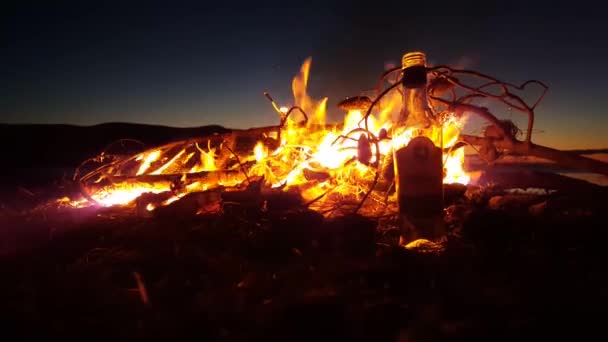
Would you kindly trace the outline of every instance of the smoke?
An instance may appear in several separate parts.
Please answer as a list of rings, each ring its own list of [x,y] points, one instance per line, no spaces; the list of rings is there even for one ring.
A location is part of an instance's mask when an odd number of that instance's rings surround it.
[[[384,71],[390,70],[391,69],[397,67],[397,63],[395,61],[389,60],[384,62]]]
[[[474,53],[470,54],[463,55],[458,58],[450,64],[453,68],[458,69],[471,69],[475,68],[479,65],[480,61],[480,57],[479,55]]]

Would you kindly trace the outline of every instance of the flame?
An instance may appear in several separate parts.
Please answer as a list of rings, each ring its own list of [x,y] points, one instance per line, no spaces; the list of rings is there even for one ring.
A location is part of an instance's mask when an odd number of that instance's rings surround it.
[[[162,174],[173,165],[174,165],[177,160],[185,153],[185,149],[180,150],[175,156],[156,170],[150,173],[153,175],[158,175]]]
[[[167,145],[141,153],[101,172],[88,190],[92,199],[99,204],[106,206],[129,204],[145,193],[159,193],[172,191],[173,195],[161,202],[148,203],[146,209],[150,211],[178,200],[186,193],[209,190],[221,186],[234,186],[244,183],[248,177],[262,176],[270,187],[287,189],[296,188],[305,200],[316,202],[311,208],[325,212],[336,205],[357,203],[368,190],[376,177],[376,173],[386,164],[386,158],[392,158],[392,150],[408,144],[416,132],[411,128],[369,144],[367,160],[359,160],[361,139],[373,140],[380,136],[380,131],[391,132],[392,123],[401,107],[401,96],[397,91],[385,96],[364,125],[364,113],[359,110],[350,110],[345,116],[342,124],[326,125],[326,114],[327,98],[316,101],[307,92],[307,88],[312,60],[308,58],[292,81],[294,105],[302,109],[309,117],[306,125],[299,124],[302,120],[294,110],[281,131],[281,139],[273,149],[260,140],[248,151],[234,151],[235,141],[220,141],[214,138],[188,140]],[[464,149],[454,148],[465,120],[454,116],[446,116],[441,123],[433,126],[429,138],[444,149],[444,183],[468,183],[471,179],[464,170]],[[370,197],[370,203],[382,203],[385,196],[374,191]],[[289,110],[288,106],[279,107],[272,103],[283,119]],[[175,175],[172,179],[155,177],[164,175]],[[366,132],[365,126],[373,136]],[[242,171],[246,168],[247,175]]]
[[[148,170],[151,164],[159,159],[161,152],[160,150],[154,150],[152,152],[138,156],[136,160],[140,160],[143,159],[143,161],[136,174],[137,175],[141,175]]]
[[[73,200],[66,196],[60,198],[55,201],[58,205],[62,206],[66,205],[75,208],[82,208],[88,206],[87,204],[88,200],[84,198],[80,198],[76,200]]]
[[[295,102],[295,106],[302,108],[305,112],[310,114],[308,122],[309,125],[325,125],[325,120],[326,106],[328,98],[325,98],[320,101],[316,102],[308,95],[307,90],[308,81],[312,58],[306,59],[301,67],[299,74],[294,77],[292,84],[292,90]]]
[[[200,153],[200,164],[195,165],[190,169],[190,173],[198,172],[203,171],[210,171],[217,170],[215,148],[210,147],[210,142],[208,142],[207,151],[203,150],[198,143],[195,143],[196,148]]]
[[[167,191],[166,188],[159,186],[154,186],[143,184],[122,184],[118,187],[111,187],[97,191],[91,197],[94,201],[104,206],[108,206],[121,205],[130,203],[145,193],[159,193]]]
[[[258,142],[254,148],[254,153],[255,159],[258,163],[259,162],[266,157],[268,153],[267,149],[263,143],[262,142]]]

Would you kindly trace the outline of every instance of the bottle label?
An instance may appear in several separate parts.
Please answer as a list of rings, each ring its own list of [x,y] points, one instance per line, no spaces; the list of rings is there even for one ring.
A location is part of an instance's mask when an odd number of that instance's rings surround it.
[[[443,173],[442,152],[440,148],[435,146],[433,142],[428,138],[423,136],[419,136],[411,140],[407,146],[395,151],[394,159],[395,171],[396,187],[398,198],[399,211],[403,214],[412,217],[416,217],[420,218],[441,215],[443,208]]]

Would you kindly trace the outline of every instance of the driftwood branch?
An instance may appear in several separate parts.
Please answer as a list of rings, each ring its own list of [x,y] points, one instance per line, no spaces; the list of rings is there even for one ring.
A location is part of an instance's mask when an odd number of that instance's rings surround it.
[[[504,151],[507,155],[523,155],[532,156],[552,161],[560,165],[570,169],[608,175],[608,164],[594,159],[585,157],[573,152],[559,150],[532,143],[528,144],[520,141],[511,141],[499,139],[494,139],[490,137],[483,137],[468,135],[461,135],[460,139],[468,144],[476,146],[484,146],[491,144],[497,148]]]
[[[470,104],[458,102],[452,102],[436,97],[431,97],[432,100],[442,103],[448,106],[448,109],[453,112],[460,116],[465,113],[472,113],[477,115],[489,122],[490,124],[494,125],[499,132],[505,139],[514,140],[514,136],[512,138],[504,128],[502,122],[495,116],[486,108],[477,106]]]
[[[528,121],[526,135],[525,139],[526,143],[531,143],[535,117],[534,110],[543,98],[548,90],[548,86],[542,82],[537,80],[529,80],[519,85],[501,81],[491,76],[472,70],[455,69],[447,66],[439,66],[429,69],[428,71],[436,77],[452,85],[469,92],[455,102],[462,104],[473,97],[487,98],[496,100],[510,107],[527,115]],[[513,93],[511,90],[523,91],[527,86],[533,84],[542,87],[542,93],[532,105],[527,104],[521,97]],[[483,85],[476,87],[471,86],[460,80],[457,76],[466,76],[473,77],[486,81]],[[500,89],[500,93],[493,93],[487,90],[490,86],[494,86]]]
[[[428,70],[434,77],[429,87],[429,94],[430,102],[435,105],[441,105],[458,116],[468,113],[476,115],[489,123],[483,137],[467,135],[461,135],[460,142],[456,147],[462,147],[463,143],[482,147],[479,151],[483,159],[492,161],[503,155],[526,155],[546,159],[554,162],[559,165],[570,169],[608,175],[608,164],[600,161],[582,156],[580,154],[538,145],[532,142],[532,136],[535,115],[534,111],[547,92],[548,86],[539,80],[530,80],[518,85],[502,81],[477,71],[469,70],[454,69],[447,66],[437,66]],[[478,99],[491,99],[508,106],[527,115],[528,119],[527,130],[523,141],[518,140],[516,136],[519,129],[511,122],[507,120],[501,120],[487,108],[471,103]],[[531,104],[526,103],[521,97],[513,93],[513,91],[523,91],[530,85],[537,85],[543,90],[537,99]],[[460,79],[464,76],[472,77],[484,81],[482,85],[475,87],[467,84]],[[454,95],[454,87],[463,90],[465,94],[457,98]],[[446,99],[439,95],[451,89],[451,99]],[[491,88],[500,90],[491,93]]]

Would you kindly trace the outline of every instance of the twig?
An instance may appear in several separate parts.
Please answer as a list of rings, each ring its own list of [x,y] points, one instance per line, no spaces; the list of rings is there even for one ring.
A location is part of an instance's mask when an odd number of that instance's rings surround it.
[[[236,153],[234,152],[232,148],[231,148],[227,145],[225,145],[226,149],[228,149],[235,158],[238,164],[248,183],[249,185],[251,182],[248,173],[245,168],[243,164],[241,163],[240,159]]]
[[[316,202],[335,189],[336,188],[335,186],[331,188],[325,191],[325,192],[311,200],[303,205],[303,206],[308,207]]]
[[[529,144],[531,140],[535,118],[534,111],[536,107],[544,97],[549,87],[542,82],[537,80],[529,80],[519,85],[501,81],[495,78],[473,70],[456,69],[446,66],[438,66],[427,70],[438,77],[442,77],[446,80],[454,85],[462,88],[471,92],[460,99],[452,102],[462,102],[473,97],[472,94],[478,95],[481,97],[489,98],[497,100],[512,108],[524,113],[528,116],[528,122],[525,142]],[[533,105],[529,105],[520,97],[510,92],[509,88],[520,90],[524,90],[528,84],[537,84],[543,88],[542,93]],[[472,76],[489,81],[480,86],[476,87],[472,87],[463,83],[453,76],[455,74],[460,74]],[[494,94],[489,92],[483,91],[483,89],[494,85],[499,86],[502,90],[501,94]],[[447,70],[447,76],[445,71],[439,70]]]
[[[264,95],[271,103],[276,112],[282,117],[284,114],[276,104],[276,103],[269,93],[266,91],[265,90]]]
[[[502,135],[508,139],[512,140],[515,138],[508,134],[505,130],[501,121],[495,116],[486,108],[464,103],[455,102],[451,102],[441,98],[437,97],[430,96],[431,99],[442,103],[448,106],[451,111],[458,112],[470,112],[475,114],[479,116],[493,124],[499,130]]]
[[[387,88],[378,95],[375,100],[373,100],[366,113],[364,117],[360,120],[358,124],[360,125],[363,120],[365,123],[365,129],[369,132],[368,119],[371,114],[373,109],[378,102],[387,94],[392,90],[399,86],[401,82],[397,82]]]
[[[398,66],[385,71],[381,76],[376,90],[377,94],[377,96],[379,96],[382,90],[383,85],[386,78],[397,71],[400,71],[402,67]]]
[[[385,195],[384,202],[385,206],[388,205],[388,201],[389,195],[391,191],[395,186],[395,182],[394,179],[391,183],[391,184],[387,190]]]
[[[294,110],[298,110],[304,117],[305,118],[303,122],[300,123],[302,124],[306,124],[308,121],[308,116],[302,108],[298,106],[292,106],[285,114],[284,118],[281,120],[281,124],[280,127],[283,128],[289,117]]]
[[[277,139],[280,143],[281,139],[281,131],[284,127],[289,117],[293,112],[294,110],[298,110],[304,117],[304,120],[298,124],[305,125],[308,123],[309,118],[305,111],[300,107],[295,105],[289,108],[286,112],[282,112],[270,94],[266,91],[264,95],[271,103],[273,107],[280,117],[280,122],[277,128]]]
[[[369,137],[371,142],[371,140],[375,140],[377,141],[378,139],[374,134],[366,129],[362,128],[358,127],[360,128],[355,128],[343,135],[338,136],[334,140],[331,145],[335,145],[340,139],[344,140],[345,139],[354,140],[352,141],[357,141],[359,140],[351,137],[350,136],[351,134],[358,133],[364,133],[368,134],[368,139]]]
[[[359,210],[360,210],[364,203],[372,192],[376,185],[377,185],[380,173],[380,157],[379,146],[377,141],[374,141],[376,148],[376,159],[377,167],[376,169],[374,178],[371,185],[370,186],[369,190],[367,191],[353,213],[357,214]]]
[[[284,115],[281,119],[280,123],[278,128],[277,139],[280,143],[281,139],[281,134],[282,130],[287,122],[289,117],[294,110],[298,110],[304,117],[305,118],[301,123],[300,121],[299,125],[306,125],[308,121],[308,117],[304,110],[301,107],[297,106],[292,106]]]

